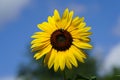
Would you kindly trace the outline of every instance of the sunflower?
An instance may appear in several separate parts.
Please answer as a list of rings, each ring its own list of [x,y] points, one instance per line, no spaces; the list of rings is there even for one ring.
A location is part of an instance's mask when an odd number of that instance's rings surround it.
[[[74,18],[73,17],[74,12],[73,11],[69,11],[68,7],[63,13],[61,18],[58,10],[55,9],[54,11],[54,15],[52,16],[48,16],[48,21],[37,25],[40,30],[42,31],[38,32],[37,32],[31,37],[35,39],[31,42],[32,46],[31,47],[33,52],[37,52],[36,53],[34,56],[35,59],[37,60],[44,56],[44,62],[48,67],[49,69],[53,67],[55,72],[59,69],[63,71],[65,68],[65,66],[69,69],[73,68],[71,67],[73,66],[78,67],[78,61],[84,63],[84,59],[86,58],[86,54],[84,53],[83,49],[90,49],[93,47],[88,43],[90,42],[90,38],[89,37],[91,34],[92,33],[88,31],[92,28],[88,26],[86,26],[86,22],[84,22],[84,17],[78,17],[78,16]]]

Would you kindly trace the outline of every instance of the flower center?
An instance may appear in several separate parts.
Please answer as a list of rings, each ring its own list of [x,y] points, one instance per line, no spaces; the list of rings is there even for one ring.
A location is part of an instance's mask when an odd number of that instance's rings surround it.
[[[64,51],[68,49],[69,49],[72,44],[73,39],[72,38],[71,34],[67,31],[62,29],[57,29],[59,30],[54,31],[51,36],[50,40],[53,48],[57,50],[58,51]]]
[[[59,42],[65,42],[66,40],[65,36],[63,35],[59,35],[56,37],[58,43]]]

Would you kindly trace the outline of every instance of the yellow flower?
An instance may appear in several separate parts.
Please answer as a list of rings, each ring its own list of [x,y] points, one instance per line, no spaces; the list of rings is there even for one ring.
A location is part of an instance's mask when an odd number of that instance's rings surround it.
[[[83,51],[83,49],[90,49],[93,47],[87,42],[91,42],[90,41],[89,35],[91,35],[91,32],[87,32],[92,28],[87,26],[86,27],[86,22],[84,22],[84,17],[81,18],[77,16],[78,17],[73,18],[74,11],[69,11],[67,7],[64,12],[61,18],[58,10],[55,9],[54,11],[54,15],[48,17],[48,21],[40,24],[38,24],[38,28],[43,31],[37,32],[32,36],[32,38],[36,38],[31,42],[32,46],[31,45],[32,51],[34,51],[37,53],[34,55],[34,59],[35,57],[37,61],[39,59],[44,56],[45,56],[44,61],[45,65],[46,63],[49,69],[53,67],[51,66],[54,66],[54,71],[56,72],[59,68],[59,66],[61,70],[64,70],[65,66],[69,69],[71,69],[73,64],[73,66],[77,67],[78,65],[77,61],[82,62],[84,62],[85,57],[86,59],[86,55]]]

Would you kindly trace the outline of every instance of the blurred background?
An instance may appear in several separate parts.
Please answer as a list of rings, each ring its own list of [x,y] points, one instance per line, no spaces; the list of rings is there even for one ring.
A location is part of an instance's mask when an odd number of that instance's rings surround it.
[[[89,77],[92,76],[97,76],[97,80],[120,80],[120,61],[119,63],[120,55],[120,1],[118,0],[0,0],[0,80],[63,80],[63,77],[62,72],[56,73],[53,72],[53,70],[49,70],[43,65],[42,60],[36,61],[32,57],[34,53],[31,53],[30,44],[31,40],[33,40],[29,37],[35,32],[39,30],[36,25],[44,21],[47,21],[48,16],[53,14],[54,9],[58,9],[61,14],[65,10],[63,9],[69,8],[70,10],[74,10],[75,14],[74,16],[80,16],[80,17],[84,16],[88,26],[91,26],[92,28],[93,35],[91,37],[91,43],[94,47],[92,50],[86,51],[88,53],[89,57],[84,64],[80,63],[78,68],[74,68],[70,71],[66,69],[66,74],[68,78],[74,78],[75,75],[78,74]]]

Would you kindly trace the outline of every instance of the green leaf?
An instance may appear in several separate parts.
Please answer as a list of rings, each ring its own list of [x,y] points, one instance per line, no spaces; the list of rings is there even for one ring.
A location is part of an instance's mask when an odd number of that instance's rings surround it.
[[[90,80],[90,79],[86,77],[81,75],[77,75],[75,79],[76,80],[81,79],[86,80]]]
[[[120,75],[115,75],[119,77],[120,77]]]
[[[97,76],[93,76],[89,79],[92,80],[97,80],[96,77]]]

